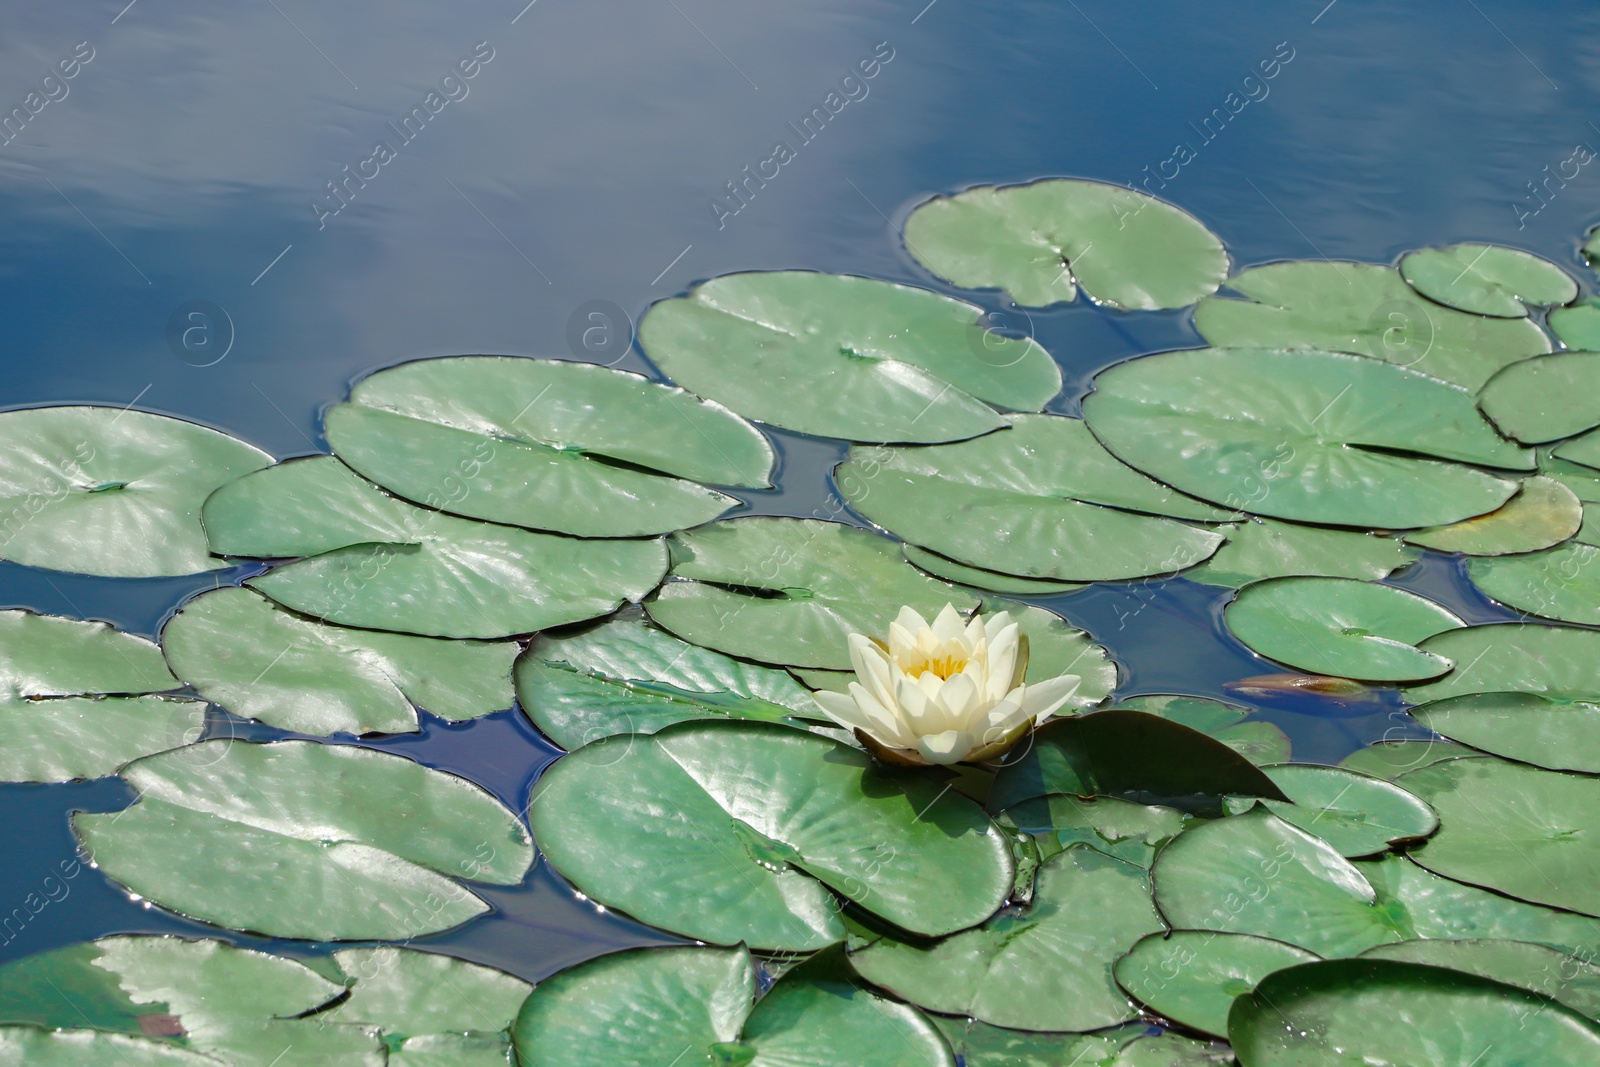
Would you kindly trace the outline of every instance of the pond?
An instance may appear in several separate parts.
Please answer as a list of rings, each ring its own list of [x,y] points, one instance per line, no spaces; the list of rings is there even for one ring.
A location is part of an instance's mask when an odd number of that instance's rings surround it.
[[[424,357],[488,354],[582,361],[680,383],[758,421],[773,451],[772,487],[710,477],[740,516],[826,517],[938,549],[923,508],[852,493],[835,467],[871,459],[870,443],[969,437],[801,432],[874,415],[860,395],[808,392],[803,378],[760,413],[718,392],[771,388],[676,337],[652,342],[646,311],[740,272],[805,270],[899,282],[977,305],[978,361],[1000,381],[1030,338],[1060,369],[1061,387],[1032,408],[1077,419],[1095,376],[1131,357],[1210,345],[1337,345],[1308,332],[1259,341],[1237,324],[1201,335],[1193,305],[1221,282],[1151,310],[1121,310],[1097,286],[1088,248],[1074,254],[1087,298],[1027,300],[994,277],[957,285],[930,229],[921,248],[914,209],[969,188],[1068,178],[1135,187],[1185,211],[1226,250],[1225,274],[1288,260],[1339,273],[1353,262],[1395,266],[1408,251],[1471,241],[1522,249],[1558,265],[1590,297],[1596,280],[1579,249],[1600,212],[1600,11],[1579,2],[1302,0],[1226,4],[933,0],[749,6],[711,0],[314,6],[285,0],[238,8],[117,1],[14,9],[4,16],[0,144],[4,410],[78,404],[169,415],[218,429],[281,460],[329,453],[330,412],[370,373]],[[1185,559],[1060,591],[994,586],[1085,631],[1117,667],[1108,707],[1162,693],[1226,701],[1298,762],[1332,765],[1374,742],[1430,738],[1400,687],[1428,674],[1364,674],[1342,659],[1312,662],[1265,606],[1234,598],[1248,578],[1207,584]],[[0,783],[0,964],[114,934],[184,935],[315,960],[342,946],[310,938],[268,938],[182,917],[78,863],[72,813],[120,813],[139,793],[121,777],[53,784]],[[517,707],[332,738],[289,717],[273,725],[186,702],[155,724],[171,745],[306,738],[402,756],[478,784],[515,813],[563,751]],[[540,856],[525,877],[471,886],[489,912],[444,932],[390,938],[537,981],[617,950],[685,941],[582,894]],[[186,601],[267,572],[253,560],[179,577],[100,577],[0,560],[0,606],[107,623],[153,641]],[[1362,576],[1443,607],[1449,622],[1398,640],[1406,650],[1441,630],[1552,615],[1509,592],[1523,578],[1485,573],[1469,554],[1401,549]],[[1387,514],[1376,481],[1333,504],[1364,530],[1444,525],[1502,503],[1409,522],[1442,475],[1418,475]],[[1274,512],[1134,459],[1143,422],[1119,445],[1109,403],[1094,432],[1128,464],[1211,502],[1177,519],[1229,521],[1228,508],[1330,523],[1341,518]],[[1452,327],[1414,319],[1415,303],[1364,297],[1358,324],[1381,344],[1427,350]],[[461,511],[377,474],[401,447],[349,415],[342,456],[399,495]],[[286,497],[252,501],[266,545],[296,521]],[[600,398],[619,435],[675,416]],[[1218,389],[1245,395],[1280,371],[1242,363]],[[839,668],[728,648],[667,622],[683,638],[770,663]],[[1361,609],[1310,599],[1299,624]],[[1350,378],[1345,387],[1378,398],[1411,386]],[[159,840],[161,864],[190,862],[176,832]],[[1431,454],[1489,466],[1516,466],[1451,446]],[[1320,273],[1288,288],[1316,301],[1334,276]],[[272,596],[313,616],[336,617],[290,591]],[[1409,438],[1372,445],[1386,455],[1428,451]],[[813,311],[845,296],[802,293],[790,303]],[[1182,249],[1144,250],[1181,274]],[[679,425],[666,433],[679,453],[698,447]],[[514,388],[490,374],[474,395]],[[312,554],[242,548],[240,558]]]

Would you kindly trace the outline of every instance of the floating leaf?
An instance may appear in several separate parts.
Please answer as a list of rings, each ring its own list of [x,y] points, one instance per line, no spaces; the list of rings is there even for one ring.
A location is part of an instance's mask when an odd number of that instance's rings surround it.
[[[809,951],[842,940],[845,931],[831,890],[910,931],[932,936],[974,925],[995,911],[1010,889],[1013,863],[1004,837],[971,802],[918,774],[890,770],[859,751],[809,733],[770,724],[688,722],[651,734],[604,737],[558,761],[539,779],[530,802],[530,821],[546,859],[587,896],[647,923],[704,941],[786,951]]]
[[[1465,625],[1457,616],[1432,601],[1400,589],[1344,578],[1290,577],[1257,582],[1243,588],[1223,612],[1229,632],[1258,654],[1311,673],[1375,681],[1409,681],[1437,677],[1452,668],[1451,661],[1412,646],[1438,633]]]
[[[1349,755],[1338,764],[1340,768],[1391,780],[1406,772],[1445,759],[1469,757],[1482,755],[1473,749],[1447,741],[1433,740],[1397,740],[1376,742]]]
[[[1163,849],[1153,867],[1154,895],[1163,917],[1175,928],[1251,934],[1295,944],[1323,956],[1353,955],[1379,944],[1421,937],[1444,938],[1496,937],[1535,941],[1573,952],[1600,951],[1600,921],[1513,900],[1434,875],[1394,854],[1379,860],[1347,861],[1329,844],[1260,809],[1188,829]]]
[[[1407,690],[1406,698],[1412,704],[1422,704],[1465,693],[1492,692],[1533,692],[1558,700],[1591,699],[1600,694],[1600,632],[1539,624],[1512,623],[1470,627],[1444,632],[1422,643],[1423,649],[1457,662],[1456,669],[1439,680]]]
[[[1559,481],[1543,477],[1531,477],[1523,480],[1517,493],[1505,504],[1493,512],[1457,523],[1414,532],[1405,537],[1406,542],[1445,552],[1458,552],[1474,556],[1495,556],[1536,551],[1561,543],[1577,533],[1582,523],[1583,509],[1576,495]]]
[[[1556,308],[1548,313],[1547,324],[1550,330],[1567,349],[1580,350],[1591,350],[1600,349],[1600,301],[1591,298],[1571,306]]]
[[[1082,798],[1065,794],[1057,794],[1023,801],[1006,809],[1001,818],[1003,824],[1035,836],[1041,861],[1075,845],[1083,845],[1148,870],[1159,848],[1183,830],[1190,817],[1178,809],[1152,805],[1142,805],[1111,797]]]
[[[808,691],[786,672],[747,663],[686,643],[636,619],[619,619],[567,636],[540,635],[516,664],[518,703],[544,734],[568,751],[613,734],[648,734],[678,722],[704,718],[750,719],[804,726],[800,720],[828,721]]]
[[[1258,766],[1287,762],[1291,753],[1291,739],[1273,723],[1258,721],[1245,722],[1250,709],[1207,698],[1173,695],[1147,695],[1119,700],[1118,707],[1161,716],[1211,736]]]
[[[1017,410],[1039,411],[1061,388],[1060,370],[1047,352],[1030,339],[1011,339],[983,330],[980,307],[921,289],[866,278],[799,271],[727,274],[650,308],[639,326],[639,341],[649,359],[673,380],[752,419],[799,432],[858,441],[938,442],[974,437],[1005,425],[989,404]]]
[[[954,1058],[933,1024],[913,1009],[874,996],[810,962],[788,973],[751,1009],[757,981],[753,963],[745,949],[668,948],[631,950],[593,960],[541,982],[524,1004],[512,1034],[522,1067],[569,1067],[574,1064],[605,1064],[609,1067],[666,1067],[676,1054],[682,1063],[796,1067],[830,1064],[840,1067],[954,1067]]]
[[[1371,359],[1314,350],[1206,349],[1164,353],[1128,361],[1100,373],[1082,408],[1092,430],[1119,458],[1152,476],[1205,499],[1285,519],[1390,529],[1442,525],[1494,510],[1512,496],[1516,484],[1460,463],[1530,470],[1535,465],[1532,453],[1504,441],[1478,412],[1469,393],[1416,372]]]
[[[189,602],[162,630],[163,648],[179,674],[205,698],[242,717],[254,718],[285,730],[317,735],[408,732],[418,730],[417,706],[450,721],[462,721],[507,708],[512,704],[511,665],[519,650],[515,642],[452,641],[332,626],[299,617],[251,591],[234,588],[209,592]]]
[[[1201,814],[1220,814],[1223,795],[1243,795],[1287,799],[1269,778],[1233,750],[1202,733],[1158,716],[1136,711],[1112,710],[1052,721],[1033,734],[1028,749],[999,771],[990,798],[990,809],[1000,811],[1027,799],[1059,793],[1083,796],[1111,796],[1146,804],[1162,804]]]
[[[1600,701],[1557,699],[1530,692],[1460,694],[1412,709],[1413,716],[1431,730],[1477,749],[1549,769],[1600,774]]]
[[[1146,934],[1163,928],[1150,899],[1145,871],[1085,848],[1062,852],[1040,868],[1031,905],[1004,911],[977,929],[965,931],[926,947],[882,937],[855,946],[850,959],[856,970],[869,981],[929,1010],[969,1016],[994,1025],[1031,1030],[1089,1031],[1132,1019],[1137,1014],[1111,976],[1113,962]]]
[[[1600,1058],[1600,1024],[1547,997],[1463,972],[1392,960],[1362,959],[1313,962],[1286,969],[1264,979],[1255,992],[1236,1001],[1229,1017],[1228,1033],[1241,1062],[1256,1067],[1295,1067],[1312,1064],[1431,1064],[1469,1067],[1520,1067],[1535,1063],[1584,1063]]]
[[[0,612],[0,781],[58,782],[109,775],[131,760],[185,744],[204,721],[204,705],[191,700],[142,695],[179,688],[155,644],[104,624],[13,610]]]
[[[0,514],[0,558],[38,567],[114,577],[153,577],[191,574],[228,566],[210,555],[200,520],[200,505],[215,488],[272,462],[271,456],[226,434],[185,421],[148,413],[108,407],[46,407],[0,413]]]
[[[1503,433],[1529,444],[1557,441],[1600,426],[1600,404],[1594,399],[1600,387],[1600,351],[1565,351],[1512,364],[1495,375],[1482,389],[1479,400],[1481,408]]]
[[[1426,803],[1406,790],[1383,779],[1343,769],[1310,765],[1286,764],[1262,769],[1290,798],[1292,804],[1268,800],[1259,801],[1284,820],[1324,840],[1346,857],[1368,856],[1385,851],[1392,845],[1424,838],[1436,831],[1440,820]]]
[[[901,605],[909,605],[930,619],[948,602],[965,612],[977,606],[976,599],[911,567],[900,556],[894,543],[863,530],[832,522],[774,517],[733,519],[673,536],[671,577],[692,580],[668,582],[646,606],[652,619],[687,641],[731,655],[764,662],[810,668],[851,669],[846,639],[851,632],[883,636]]]
[[[1236,1067],[1232,1050],[1224,1045],[1200,1041],[1170,1032],[1145,1036],[1129,1043],[1108,1067]]]
[[[1596,916],[1600,911],[1600,780],[1535,768],[1498,759],[1447,760],[1403,775],[1398,782],[1427,801],[1440,814],[1440,832],[1410,855],[1422,866],[1446,877],[1495,890],[1513,897]]]
[[[501,356],[462,356],[414,361],[371,375],[352,388],[351,400],[328,411],[325,430],[335,453],[355,470],[398,495],[429,507],[488,521],[591,537],[637,536],[669,532],[715,519],[739,501],[697,482],[766,488],[774,459],[772,446],[754,426],[718,405],[636,374],[583,363]]]
[[[1487,244],[1465,243],[1411,252],[1402,257],[1398,266],[1402,275],[1418,292],[1444,306],[1482,315],[1511,318],[1527,317],[1529,305],[1538,307],[1564,305],[1578,296],[1578,284],[1557,265],[1525,251]]]
[[[1229,279],[1226,287],[1249,299],[1241,300],[1211,295],[1195,308],[1195,326],[1210,344],[1223,348],[1262,347],[1303,347],[1355,353],[1402,366],[1476,391],[1501,367],[1527,357],[1550,352],[1550,341],[1531,320],[1488,318],[1444,307],[1422,297],[1391,267],[1350,262],[1304,261],[1269,264],[1248,269]],[[1400,428],[1414,431],[1419,424],[1411,421]]]
[[[288,608],[341,625],[454,638],[502,638],[608,614],[625,600],[639,600],[660,581],[667,557],[660,541],[580,540],[469,520],[418,508],[385,494],[330,456],[283,463],[223,487],[206,502],[204,518],[213,549],[221,554],[263,557],[313,557],[273,569],[248,583]]]
[[[484,1045],[482,1062],[506,1062],[508,1047],[506,1035],[532,987],[526,982],[495,969],[428,952],[388,947],[343,949],[332,956],[342,972],[354,982],[350,996],[323,1014],[332,1021],[382,1028],[388,1041],[418,1041],[407,1049],[412,1061],[428,1049],[430,1037],[471,1035]]]
[[[1600,548],[1577,540],[1547,550],[1519,555],[1470,559],[1467,568],[1468,576],[1481,591],[1503,604],[1531,614],[1563,621],[1592,625],[1600,622],[1600,553]]]
[[[1077,675],[1081,681],[1065,708],[1087,708],[1099,703],[1115,689],[1118,681],[1118,669],[1103,647],[1095,643],[1088,633],[1075,627],[1055,613],[1043,608],[991,597],[982,602],[981,609],[986,615],[1006,611],[1029,644],[1029,657],[1024,679],[1026,683],[1035,684],[1069,674]]]
[[[175,912],[221,926],[282,937],[328,940],[400,939],[449,929],[487,910],[487,905],[443,874],[498,884],[518,884],[532,861],[532,846],[519,820],[483,789],[401,757],[368,749],[294,741],[252,745],[219,739],[139,760],[121,772],[141,797],[127,810],[110,814],[77,813],[72,823],[97,867],[135,893]],[[181,849],[185,862],[174,863],[173,849]]]
[[[1229,518],[1229,513],[1180,495],[1125,466],[1105,452],[1079,420],[1043,415],[1012,417],[1009,428],[976,440],[928,447],[858,451],[834,473],[839,490],[854,509],[904,539],[972,566],[1035,578],[1098,581],[1176,572],[1209,556],[1222,541],[1220,536],[1159,515],[1210,519]]]
[[[1181,930],[1146,936],[1114,965],[1115,979],[1132,997],[1160,1015],[1198,1031],[1226,1037],[1228,1012],[1235,997],[1251,992],[1263,978],[1282,968],[1319,959],[1315,954],[1283,942],[1246,935],[1193,930]]]
[[[115,1034],[104,1034],[89,1030],[42,1030],[20,1026],[0,1026],[0,1062],[26,1064],[30,1067],[217,1067],[222,1061],[165,1043]]]
[[[1146,1032],[1146,1028],[1138,1023],[1096,1034],[1045,1033],[1000,1028],[966,1018],[956,1019],[943,1016],[931,1016],[966,1067],[1060,1067],[1065,1064],[1075,1067],[1105,1067],[1115,1061],[1118,1052],[1130,1039]]]
[[[1055,596],[1074,592],[1085,587],[1084,583],[1065,582],[1027,578],[972,567],[910,544],[902,544],[902,552],[905,558],[920,569],[939,579],[976,589],[1014,596]]]
[[[1097,303],[1120,309],[1182,308],[1215,291],[1227,276],[1228,256],[1221,242],[1195,217],[1170,204],[1127,187],[1073,179],[1050,179],[1017,186],[979,186],[952,196],[935,197],[915,209],[905,223],[904,239],[914,258],[935,274],[963,288],[1005,288],[1019,305],[1040,307],[1076,298],[1078,286]]]
[[[1558,445],[1553,451],[1554,456],[1574,462],[1590,468],[1600,468],[1600,431],[1591,431]]]
[[[1499,939],[1473,939],[1469,940],[1415,940],[1379,946],[1362,954],[1363,958],[1398,960],[1441,967],[1476,975],[1552,997],[1592,1018],[1600,1018],[1600,967],[1550,947],[1519,941]]]
[[[1382,579],[1414,562],[1421,554],[1394,538],[1368,533],[1287,523],[1258,518],[1249,518],[1221,529],[1228,539],[1211,558],[1181,576],[1195,582],[1236,588],[1262,579],[1295,575],[1342,577],[1367,580]]]

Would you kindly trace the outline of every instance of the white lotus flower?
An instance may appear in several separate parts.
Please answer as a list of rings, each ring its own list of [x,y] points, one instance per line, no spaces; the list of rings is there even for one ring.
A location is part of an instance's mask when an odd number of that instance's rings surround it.
[[[829,717],[851,731],[874,754],[892,763],[946,764],[991,760],[1060,708],[1075,694],[1081,678],[1070,674],[1030,685],[1022,684],[1028,660],[1027,641],[1005,611],[984,619],[977,613],[968,622],[948,603],[931,625],[910,607],[903,607],[889,629],[887,644],[860,634],[850,634],[849,649],[858,680],[849,684],[849,695],[819,691],[813,697]]]

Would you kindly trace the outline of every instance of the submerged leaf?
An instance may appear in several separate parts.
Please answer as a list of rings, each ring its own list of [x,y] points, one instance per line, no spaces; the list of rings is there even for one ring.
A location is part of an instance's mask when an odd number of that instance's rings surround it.
[[[1127,187],[1074,179],[1049,179],[1019,186],[979,186],[952,196],[936,197],[917,207],[906,221],[904,235],[908,249],[927,269],[961,287],[1006,289],[1021,306],[1042,306],[1075,299],[1080,285],[1092,300],[1118,309],[1182,308],[1215,291],[1227,275],[1228,257],[1221,241],[1193,216],[1168,203]]]

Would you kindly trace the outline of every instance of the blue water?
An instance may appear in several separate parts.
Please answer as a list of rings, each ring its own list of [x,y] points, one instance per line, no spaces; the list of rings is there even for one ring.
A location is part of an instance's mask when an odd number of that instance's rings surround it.
[[[1590,3],[1518,0],[1237,0],[1228,4],[830,0],[758,5],[720,0],[461,0],[450,4],[99,1],[7,7],[0,17],[0,113],[19,106],[63,60],[74,73],[0,151],[0,407],[85,402],[163,411],[219,426],[283,457],[323,450],[319,416],[359,375],[406,358],[453,353],[516,353],[583,358],[648,371],[627,337],[648,304],[726,271],[797,267],[861,273],[944,289],[906,256],[896,228],[920,199],[965,185],[1059,175],[1142,182],[1201,217],[1231,248],[1237,267],[1292,257],[1390,261],[1408,248],[1468,239],[1516,244],[1574,268],[1579,234],[1600,215],[1600,161],[1531,192],[1582,145],[1600,145],[1600,11]],[[1222,592],[1177,581],[1097,588],[1048,603],[1108,645],[1124,669],[1123,694],[1168,691],[1223,695],[1225,682],[1276,670],[1219,632]],[[485,891],[495,915],[423,943],[537,978],[605,950],[662,938],[579,899],[541,864],[520,889]],[[116,780],[67,786],[0,786],[0,916],[19,906],[74,852],[65,813],[122,807],[130,792]],[[1133,354],[1197,343],[1186,314],[1115,315],[1083,304],[1019,317],[986,293],[978,299],[1050,348],[1066,370],[1065,413],[1097,369]],[[105,620],[150,636],[186,597],[252,569],[185,579],[115,582],[0,565],[0,604]],[[429,720],[422,734],[379,743],[480,782],[517,807],[554,751],[512,711],[461,727]],[[217,932],[140,905],[87,869],[0,946],[0,961],[112,932]],[[1258,705],[1293,736],[1299,758],[1333,760],[1360,744],[1409,729],[1393,695],[1354,705],[1302,697]],[[838,446],[779,433],[785,492],[747,495],[754,512],[804,514],[826,502]],[[1482,621],[1507,616],[1466,588],[1455,563],[1434,557],[1398,580]],[[712,203],[782,141],[796,154],[745,202]],[[808,143],[789,129],[836,89],[855,97]],[[417,106],[428,119],[408,141],[393,129]],[[256,737],[260,729],[218,718],[213,731]],[[872,79],[839,83],[877,55]]]

